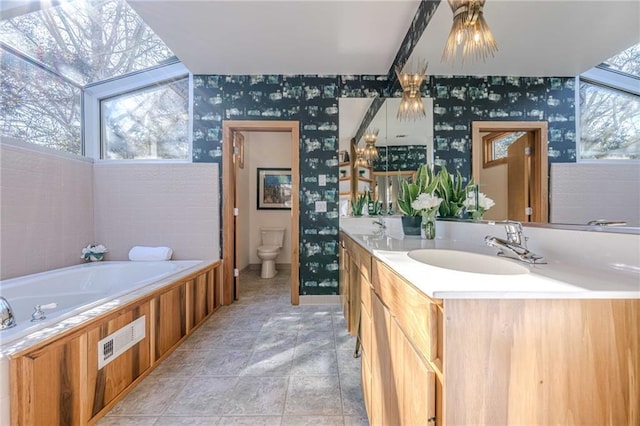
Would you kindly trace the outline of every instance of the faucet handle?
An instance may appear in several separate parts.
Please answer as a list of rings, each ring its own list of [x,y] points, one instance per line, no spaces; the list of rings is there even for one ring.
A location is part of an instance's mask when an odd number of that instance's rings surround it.
[[[526,238],[523,238],[523,227],[521,223],[522,222],[507,220],[502,223],[504,223],[507,236],[507,240],[512,243],[526,247]]]
[[[57,303],[53,302],[48,304],[42,305],[36,305],[34,308],[34,312],[32,313],[32,317],[31,321],[33,322],[40,321],[46,319],[46,317],[44,311],[46,309],[54,309],[58,306]]]

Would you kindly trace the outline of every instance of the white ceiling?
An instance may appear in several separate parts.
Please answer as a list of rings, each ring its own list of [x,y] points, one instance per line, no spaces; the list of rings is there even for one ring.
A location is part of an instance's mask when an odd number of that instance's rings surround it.
[[[192,72],[200,74],[387,74],[419,4],[417,0],[365,0],[349,1],[315,0],[278,1],[162,0],[128,0],[131,5]],[[575,76],[624,49],[640,41],[640,2],[636,0],[486,0],[485,17],[498,43],[499,52],[485,63],[466,63],[464,67],[441,64],[440,59],[451,24],[452,14],[447,2],[443,0],[416,47],[409,62],[426,59],[429,63],[428,75]]]
[[[192,73],[199,74],[386,74],[409,27],[419,4],[419,0],[383,1],[341,1],[319,0],[275,1],[264,0],[253,1],[237,0],[233,1],[129,0],[129,4],[170,48]]]

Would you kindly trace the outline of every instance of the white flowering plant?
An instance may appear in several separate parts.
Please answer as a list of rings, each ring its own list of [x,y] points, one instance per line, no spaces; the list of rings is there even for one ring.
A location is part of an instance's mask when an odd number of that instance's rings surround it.
[[[439,207],[443,200],[443,199],[438,197],[431,193],[421,193],[411,204],[412,208],[422,213],[428,213],[432,211],[436,211]]]
[[[85,260],[102,260],[105,253],[109,251],[103,244],[99,244],[97,245],[89,245],[82,250],[81,258]]]
[[[464,202],[463,205],[469,213],[471,213],[472,218],[478,220],[482,219],[485,212],[495,205],[494,200],[486,196],[484,193],[478,192],[477,197],[477,201],[473,192],[469,192],[467,197]]]

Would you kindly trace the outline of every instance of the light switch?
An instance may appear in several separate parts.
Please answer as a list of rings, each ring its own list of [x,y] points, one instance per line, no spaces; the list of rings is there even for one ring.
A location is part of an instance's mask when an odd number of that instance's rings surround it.
[[[323,212],[327,212],[327,202],[325,201],[316,201],[315,204],[315,212],[319,212],[317,213]]]
[[[318,175],[318,185],[321,186],[326,186],[326,175],[322,174],[320,175]]]

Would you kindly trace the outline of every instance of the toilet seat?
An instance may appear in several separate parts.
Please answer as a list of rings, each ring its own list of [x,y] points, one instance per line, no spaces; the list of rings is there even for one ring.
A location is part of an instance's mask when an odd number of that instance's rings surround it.
[[[280,250],[280,247],[273,245],[263,245],[257,247],[258,252],[269,253],[271,253],[276,252]]]

